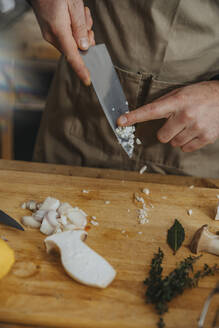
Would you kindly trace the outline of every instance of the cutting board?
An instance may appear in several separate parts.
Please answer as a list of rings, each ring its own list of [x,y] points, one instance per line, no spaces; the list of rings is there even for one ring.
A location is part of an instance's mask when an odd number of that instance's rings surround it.
[[[203,224],[208,224],[212,232],[219,230],[219,223],[213,220],[217,203],[218,189],[194,188],[153,183],[134,182],[77,177],[71,177],[49,174],[7,171],[0,171],[0,208],[19,221],[23,215],[29,214],[28,210],[20,209],[22,203],[31,199],[42,201],[48,196],[52,196],[81,208],[90,216],[96,216],[99,226],[90,226],[86,243],[110,262],[117,271],[117,276],[111,285],[103,290],[84,286],[71,279],[65,272],[60,263],[59,255],[46,254],[44,243],[45,236],[36,230],[26,228],[24,232],[0,225],[0,236],[7,239],[9,244],[15,251],[16,261],[10,273],[0,281],[0,322],[17,323],[50,327],[93,328],[123,327],[130,328],[151,328],[156,327],[157,317],[152,306],[145,303],[145,294],[146,288],[143,283],[149,271],[151,260],[159,246],[165,254],[164,263],[164,273],[168,273],[174,268],[175,264],[191,253],[187,246],[194,232]],[[200,282],[199,288],[188,290],[170,303],[169,311],[165,316],[167,327],[196,327],[198,317],[206,297],[215,285],[218,277],[206,277]],[[183,224],[186,234],[186,239],[182,248],[174,255],[166,243],[166,237],[167,229],[173,224],[175,217]],[[135,192],[144,198],[148,208],[149,220],[148,224],[140,225],[137,220],[137,210],[141,207],[141,203],[137,203],[132,199]],[[198,270],[205,263],[212,265],[218,262],[218,257],[205,253],[195,266]],[[219,298],[212,306],[207,319],[207,327],[212,322]],[[146,195],[141,192],[143,188],[149,188],[150,194]],[[192,209],[193,213],[190,217],[187,213],[187,209]],[[82,193],[85,188],[89,193]],[[107,205],[104,201],[111,201]]]

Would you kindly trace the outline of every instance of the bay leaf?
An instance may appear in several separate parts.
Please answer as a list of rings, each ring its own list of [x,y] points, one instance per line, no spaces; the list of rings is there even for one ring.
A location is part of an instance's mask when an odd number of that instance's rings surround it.
[[[175,221],[171,228],[168,230],[167,237],[167,242],[170,247],[174,252],[174,255],[176,252],[181,246],[185,238],[185,232],[183,227],[180,222],[176,219],[175,220]]]

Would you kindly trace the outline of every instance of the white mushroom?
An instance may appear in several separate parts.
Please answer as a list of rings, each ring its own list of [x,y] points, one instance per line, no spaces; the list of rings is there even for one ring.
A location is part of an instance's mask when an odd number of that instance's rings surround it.
[[[60,215],[60,218],[62,215],[66,216],[68,210],[73,208],[69,203],[65,202],[63,203],[61,203],[61,204],[57,210],[59,215]]]
[[[52,234],[55,230],[55,229],[59,224],[57,220],[57,214],[55,210],[51,210],[47,212],[44,217],[40,228],[40,231],[45,234],[48,235]]]
[[[35,220],[41,223],[44,217],[47,212],[46,210],[42,210],[40,209],[38,210],[34,213],[32,215]]]
[[[58,215],[56,211],[55,210],[51,210],[47,212],[45,216],[45,217],[52,226],[55,227],[58,225],[57,217]]]
[[[77,207],[72,207],[68,202],[60,203],[59,200],[52,197],[47,197],[43,203],[38,203],[32,200],[26,203],[21,207],[29,209],[33,211],[32,216],[25,217],[23,221],[25,225],[32,227],[40,227],[40,231],[45,234],[49,235],[60,231],[84,229],[87,223],[87,215],[84,211]],[[67,226],[65,230],[63,226]]]
[[[31,201],[26,202],[26,208],[32,211],[36,211],[37,207],[37,202],[33,200],[29,200]]]
[[[78,230],[82,230],[80,228],[73,224],[67,224],[63,226],[62,229],[64,231],[69,231]]]
[[[37,221],[32,217],[34,216],[23,216],[21,220],[24,225],[28,227],[35,228],[39,228],[41,224],[41,223]]]
[[[48,218],[44,218],[40,227],[40,231],[44,234],[49,235],[53,234],[55,230],[55,227],[50,224],[47,219]]]
[[[40,210],[44,210],[46,211],[53,210],[57,210],[60,205],[60,201],[59,200],[52,197],[47,197],[40,207]]]
[[[60,224],[58,224],[55,229],[53,233],[54,233],[54,234],[63,232],[63,229],[62,229]]]
[[[76,231],[69,231],[61,233],[55,234],[45,239],[45,242],[48,253],[53,249],[59,250],[61,255],[61,259],[63,266],[66,271],[72,278],[81,283],[87,285],[95,287],[104,288],[108,286],[112,282],[115,277],[116,273],[112,266],[102,257],[90,248],[83,242],[85,239],[87,234],[83,231],[80,230]]]
[[[190,249],[193,253],[197,253],[201,251],[204,251],[209,253],[214,254],[219,256],[219,236],[212,233],[208,231],[208,225],[204,225],[199,229],[198,229],[194,235],[189,247],[190,247]]]
[[[68,224],[67,221],[67,217],[63,215],[61,215],[61,217],[56,220],[63,225],[67,225]]]
[[[81,210],[79,208],[75,207],[75,208],[68,209],[66,212],[66,215],[67,217],[71,222],[72,223],[78,227],[80,227],[84,228],[86,226],[87,222],[86,214]]]
[[[37,203],[36,205],[36,209],[39,210],[41,207],[43,203],[39,202],[41,203]]]

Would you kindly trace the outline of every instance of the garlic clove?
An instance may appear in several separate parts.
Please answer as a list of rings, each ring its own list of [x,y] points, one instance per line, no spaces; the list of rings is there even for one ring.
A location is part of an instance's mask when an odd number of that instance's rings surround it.
[[[76,231],[69,231],[61,233],[55,234],[45,239],[45,242],[47,250],[49,253],[53,248],[59,251],[61,255],[61,259],[63,266],[66,271],[72,278],[81,283],[87,285],[100,288],[104,288],[108,286],[113,280],[115,278],[116,272],[112,266],[101,256],[94,251],[83,242],[87,234],[87,233],[81,230]]]

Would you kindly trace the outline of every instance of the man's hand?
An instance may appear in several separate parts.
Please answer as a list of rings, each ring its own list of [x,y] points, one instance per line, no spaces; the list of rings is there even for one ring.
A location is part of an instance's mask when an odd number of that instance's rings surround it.
[[[93,23],[90,12],[88,7],[84,7],[83,0],[30,0],[40,26],[44,39],[54,45],[59,51],[63,53],[74,70],[79,77],[86,85],[90,85],[90,77],[89,72],[80,56],[78,49],[87,50],[89,46],[95,44],[94,35],[92,28]]]
[[[177,89],[150,103],[122,116],[118,120],[118,125],[122,126],[126,126],[141,122],[165,118],[168,120],[158,132],[157,136],[160,142],[165,143],[170,142],[173,147],[181,147],[182,151],[187,152],[192,152],[208,144],[213,143],[219,138],[219,81],[209,81],[207,82],[202,82]]]

